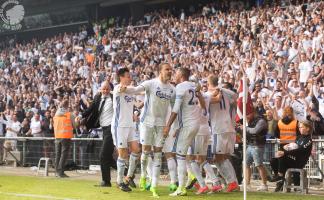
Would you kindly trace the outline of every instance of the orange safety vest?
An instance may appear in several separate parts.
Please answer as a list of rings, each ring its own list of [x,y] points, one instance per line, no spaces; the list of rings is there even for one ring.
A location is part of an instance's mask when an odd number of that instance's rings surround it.
[[[278,125],[280,133],[280,143],[285,144],[295,142],[296,138],[297,128],[297,120],[294,120],[292,121],[288,124],[283,123],[281,119],[278,123]]]
[[[68,112],[61,116],[56,116],[53,118],[54,124],[54,130],[55,138],[68,139],[72,138],[73,136],[73,128],[71,118],[71,114],[72,113]]]

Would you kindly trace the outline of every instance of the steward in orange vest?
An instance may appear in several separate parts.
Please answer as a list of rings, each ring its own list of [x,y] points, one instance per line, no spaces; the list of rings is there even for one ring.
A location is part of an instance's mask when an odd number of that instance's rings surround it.
[[[298,122],[295,118],[294,120],[293,110],[292,108],[288,106],[289,107],[284,108],[283,113],[283,117],[282,119],[278,121],[278,123],[277,127],[275,131],[275,137],[279,139],[280,139],[280,146],[282,146],[286,144],[295,142],[297,136],[301,134],[300,133],[298,127]]]
[[[283,144],[291,143],[295,142],[297,133],[297,120],[293,120],[287,124],[282,121],[284,120],[280,120],[278,123],[278,126],[280,135],[279,140],[280,138],[280,143]]]
[[[74,121],[74,115],[70,112],[68,111],[69,107],[69,101],[64,99],[60,107],[57,111],[53,120],[54,120],[54,124],[55,144],[55,162],[56,176],[61,177],[59,178],[64,178],[68,177],[64,172],[64,167],[68,157],[71,144],[71,138],[73,138]]]
[[[73,123],[71,119],[71,114],[70,112],[66,112],[66,113],[62,115],[58,115],[54,117],[54,130],[55,138],[60,139],[69,139],[73,137]]]

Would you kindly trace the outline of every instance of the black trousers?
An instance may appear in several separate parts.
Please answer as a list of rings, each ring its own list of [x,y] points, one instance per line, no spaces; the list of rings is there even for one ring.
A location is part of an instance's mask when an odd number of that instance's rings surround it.
[[[272,160],[270,162],[271,167],[275,175],[276,174],[281,173],[285,176],[287,169],[292,168],[296,168],[301,169],[305,166],[300,166],[300,164],[293,159],[287,156],[282,156],[284,157],[276,158],[272,158]],[[299,183],[300,177],[298,173],[293,173],[293,179],[294,185],[299,185]]]
[[[71,139],[55,139],[55,166],[57,175],[63,175],[64,173],[64,168],[66,164],[67,158],[68,160],[69,151],[71,144]]]
[[[102,177],[102,181],[108,182],[112,181],[111,180],[110,168],[116,166],[116,162],[113,158],[114,146],[111,131],[111,126],[105,126],[107,127],[102,127],[103,131],[103,141],[100,153],[100,160]]]

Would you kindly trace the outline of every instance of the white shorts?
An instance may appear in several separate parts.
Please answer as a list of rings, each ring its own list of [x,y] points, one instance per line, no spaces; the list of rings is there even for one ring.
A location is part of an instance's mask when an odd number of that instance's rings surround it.
[[[191,155],[203,155],[203,156],[207,155],[207,152],[208,146],[210,142],[210,135],[197,135],[192,142],[190,147],[188,151],[188,154]]]
[[[137,141],[138,141],[139,137],[134,127],[112,127],[111,131],[112,133],[114,145],[118,148],[127,148],[128,146],[128,142]]]
[[[234,153],[234,149],[236,138],[236,134],[234,133],[224,133],[222,134],[213,134],[212,137],[212,153],[215,154],[232,154]]]
[[[201,125],[199,128],[198,134],[201,135],[206,135],[210,136],[211,135],[211,131],[209,126],[207,125]]]
[[[180,155],[187,155],[188,149],[196,135],[197,135],[199,128],[199,124],[193,124],[192,126],[184,127],[180,129],[179,133],[176,138],[177,142],[176,143],[176,153]]]
[[[159,127],[156,126],[150,127],[144,124],[140,124],[140,143],[143,145],[150,145],[156,147],[163,147],[165,140],[163,136],[163,126]]]
[[[176,151],[176,147],[177,137],[174,137],[174,135],[175,131],[178,131],[179,134],[179,130],[177,130],[171,129],[169,133],[169,135],[166,139],[164,144],[162,152],[167,153],[173,152],[174,154]]]

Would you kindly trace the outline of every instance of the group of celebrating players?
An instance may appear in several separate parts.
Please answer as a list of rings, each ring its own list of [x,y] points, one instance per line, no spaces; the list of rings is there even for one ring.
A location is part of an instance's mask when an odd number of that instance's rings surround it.
[[[235,130],[231,112],[236,101],[236,94],[230,90],[218,87],[218,78],[211,74],[207,80],[207,88],[202,89],[197,80],[193,79],[188,68],[178,68],[174,77],[172,77],[173,69],[167,62],[159,65],[159,73],[158,77],[143,82],[136,87],[130,86],[132,80],[128,68],[122,68],[118,70],[119,84],[114,87],[113,94],[113,106],[114,112],[111,126],[114,143],[118,149],[117,170],[117,184],[122,191],[131,191],[131,187],[136,187],[134,180],[134,174],[136,167],[136,162],[140,156],[141,170],[141,175],[139,183],[140,190],[144,191],[149,188],[155,198],[159,196],[157,188],[162,162],[162,151],[166,159],[171,180],[169,188],[172,192],[169,196],[182,196],[187,195],[187,191],[196,180],[197,194],[214,193],[225,189],[207,159],[207,146],[211,144],[211,149],[214,156],[213,160],[219,173],[224,179],[227,185],[226,191],[230,192],[239,188],[234,169],[228,157],[234,152],[235,136]],[[202,168],[212,182],[212,186],[208,188],[202,175]],[[135,100],[144,96],[144,104],[140,104]],[[127,176],[124,175],[128,158]],[[189,179],[186,184],[187,174]],[[137,126],[139,131],[135,131]]]

